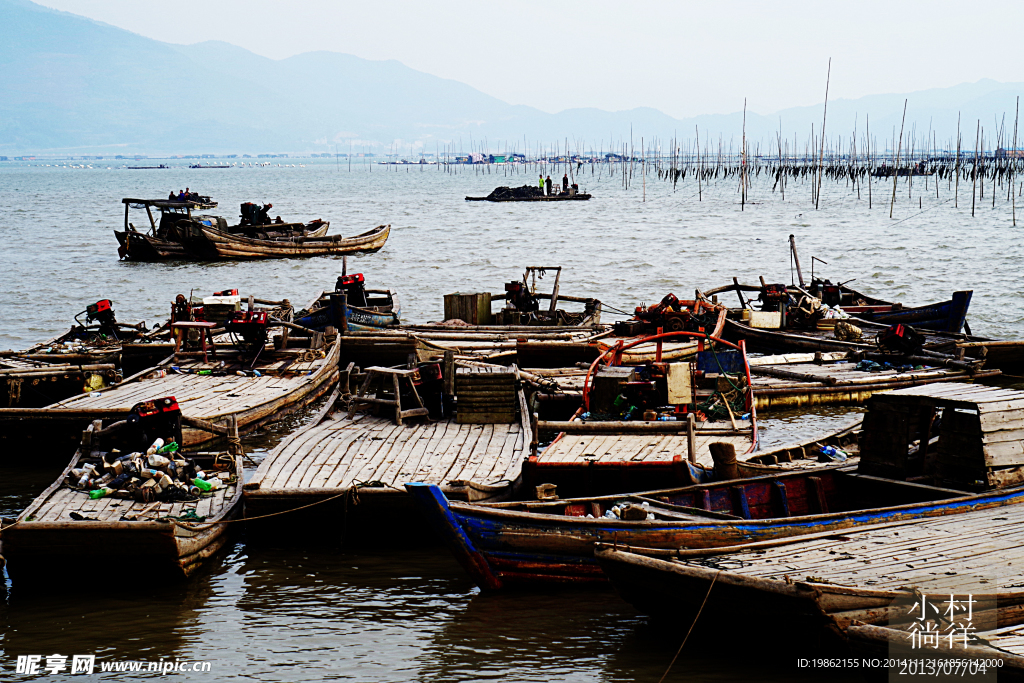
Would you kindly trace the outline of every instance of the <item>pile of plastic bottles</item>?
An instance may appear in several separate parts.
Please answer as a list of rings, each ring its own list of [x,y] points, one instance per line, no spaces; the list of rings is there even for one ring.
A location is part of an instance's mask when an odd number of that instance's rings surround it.
[[[88,491],[91,498],[96,499],[111,496],[134,499],[141,502],[162,501],[168,502],[196,500],[203,493],[214,491],[228,484],[234,476],[229,472],[205,472],[190,459],[182,457],[178,454],[179,445],[174,441],[166,443],[158,437],[145,453],[137,452],[121,455],[117,450],[107,453],[99,462],[88,462],[70,472],[67,483],[73,488]]]

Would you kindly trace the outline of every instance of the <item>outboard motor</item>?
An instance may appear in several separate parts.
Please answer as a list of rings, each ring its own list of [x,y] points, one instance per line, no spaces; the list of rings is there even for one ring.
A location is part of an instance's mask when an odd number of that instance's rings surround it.
[[[159,437],[166,443],[173,441],[182,445],[181,411],[175,397],[169,396],[163,398],[140,402],[132,407],[126,420],[127,426],[118,437],[124,441],[127,452],[139,451],[143,452]]]
[[[360,272],[352,275],[342,275],[338,277],[335,288],[335,292],[345,292],[348,305],[363,308],[367,307],[367,300],[365,288],[364,277]]]
[[[117,338],[117,323],[114,312],[112,308],[112,302],[108,299],[104,299],[92,304],[88,305],[85,311],[75,316],[75,320],[81,325],[78,317],[84,313],[87,319],[85,326],[96,321],[99,325],[99,333],[105,336]]]
[[[877,339],[878,345],[894,353],[912,355],[921,351],[925,341],[925,337],[913,328],[903,324],[897,324],[889,327],[878,335]]]
[[[536,298],[529,291],[525,284],[520,281],[505,283],[506,300],[513,308],[521,312],[535,312],[539,310],[539,304]]]
[[[269,320],[267,310],[255,310],[253,311],[237,311],[225,323],[225,331],[231,335],[235,343],[241,350],[244,355],[252,354],[252,366],[265,347],[268,337]]]

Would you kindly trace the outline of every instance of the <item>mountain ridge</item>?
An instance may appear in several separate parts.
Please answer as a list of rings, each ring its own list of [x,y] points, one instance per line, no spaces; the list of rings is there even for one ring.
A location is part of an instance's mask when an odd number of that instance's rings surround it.
[[[395,60],[369,60],[340,52],[312,51],[276,61],[222,41],[207,41],[190,45],[165,44],[105,23],[20,0],[0,0],[0,154],[89,149],[107,153],[193,153],[326,151],[351,144],[358,150],[434,151],[435,147],[467,152],[485,139],[489,149],[586,149],[621,149],[632,138],[634,147],[657,138],[663,150],[673,135],[691,145],[696,126],[703,145],[737,144],[744,127],[742,111],[677,119],[648,106],[612,112],[589,107],[574,108],[551,114],[529,106],[510,104],[461,82],[417,71]],[[875,146],[883,149],[901,125],[903,99],[908,99],[908,133],[922,140],[931,128],[934,142],[943,147],[955,133],[958,114],[964,132],[978,119],[988,132],[994,129],[993,116],[1002,117],[1007,139],[1012,134],[1014,106],[1024,84],[985,80],[905,94],[889,93],[828,102],[827,136],[848,139],[856,126],[860,137],[868,114]],[[766,115],[747,111],[746,135],[767,149],[776,147],[781,119],[783,141],[803,147],[812,129],[820,135],[822,105],[793,107]]]

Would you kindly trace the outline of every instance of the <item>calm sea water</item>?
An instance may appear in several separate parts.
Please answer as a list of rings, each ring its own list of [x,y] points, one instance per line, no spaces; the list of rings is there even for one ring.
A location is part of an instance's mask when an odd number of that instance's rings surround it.
[[[285,219],[325,218],[335,233],[356,234],[383,222],[392,224],[391,240],[380,253],[350,259],[349,271],[363,271],[370,285],[399,290],[406,320],[440,320],[443,294],[456,291],[497,291],[529,265],[562,265],[562,293],[595,297],[620,310],[732,281],[790,281],[787,236],[796,234],[806,276],[816,255],[815,271],[877,296],[912,304],[941,299],[957,288],[975,290],[969,321],[975,333],[1010,337],[1024,335],[1019,228],[1013,228],[1005,194],[991,207],[991,189],[971,218],[970,189],[961,187],[958,210],[946,186],[900,185],[893,219],[888,218],[891,185],[875,184],[870,211],[866,191],[826,183],[818,212],[811,205],[809,186],[789,185],[786,201],[760,181],[742,212],[733,178],[698,189],[690,180],[676,188],[649,176],[644,200],[640,176],[624,191],[619,176],[581,170],[580,186],[596,195],[590,203],[530,204],[467,203],[463,196],[487,194],[495,185],[536,183],[536,169],[517,175],[439,172],[435,167],[391,169],[291,160],[288,167],[130,171],[95,162],[93,170],[0,163],[0,348],[21,348],[67,329],[73,315],[98,298],[111,298],[122,322],[161,320],[175,294],[230,289],[303,304],[336,278],[340,258],[215,264],[138,264],[118,262],[112,230],[123,225],[122,197],[161,197],[186,186],[219,200],[218,214],[233,217],[241,201],[270,201]],[[691,623],[688,616],[675,625],[651,624],[609,591],[482,596],[445,551],[398,549],[384,553],[330,548],[255,547],[242,536],[207,569],[184,585],[149,584],[143,576],[88,584],[69,566],[67,591],[32,591],[7,581],[0,609],[0,680],[12,680],[18,654],[96,654],[99,661],[210,661],[213,673],[187,675],[215,680],[502,681],[659,680]],[[734,654],[745,638],[758,638],[738,614],[736,634],[721,634],[722,648],[686,646],[668,681],[800,680],[794,657],[766,666]],[[59,468],[33,466],[31,455],[0,461],[0,514],[14,516],[58,474]],[[820,410],[765,418],[765,445],[795,440],[848,418],[846,410]],[[257,459],[309,416],[304,412],[246,439]],[[150,680],[154,674],[109,674],[110,680]]]

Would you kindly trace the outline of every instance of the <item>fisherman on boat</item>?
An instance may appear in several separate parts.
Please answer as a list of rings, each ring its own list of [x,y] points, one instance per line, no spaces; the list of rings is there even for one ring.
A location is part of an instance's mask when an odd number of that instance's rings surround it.
[[[542,173],[539,176],[539,186],[541,190],[542,194],[544,193],[545,185],[544,177]]]
[[[562,181],[562,194],[568,193],[569,187],[569,180],[567,174],[564,174]]]
[[[273,208],[273,204],[267,204],[262,206],[258,213],[257,222],[256,220],[257,225],[267,225],[271,223],[271,220],[268,213],[269,209]]]
[[[550,175],[547,175],[545,182],[546,188],[546,192],[547,196],[552,196],[552,181]]]

